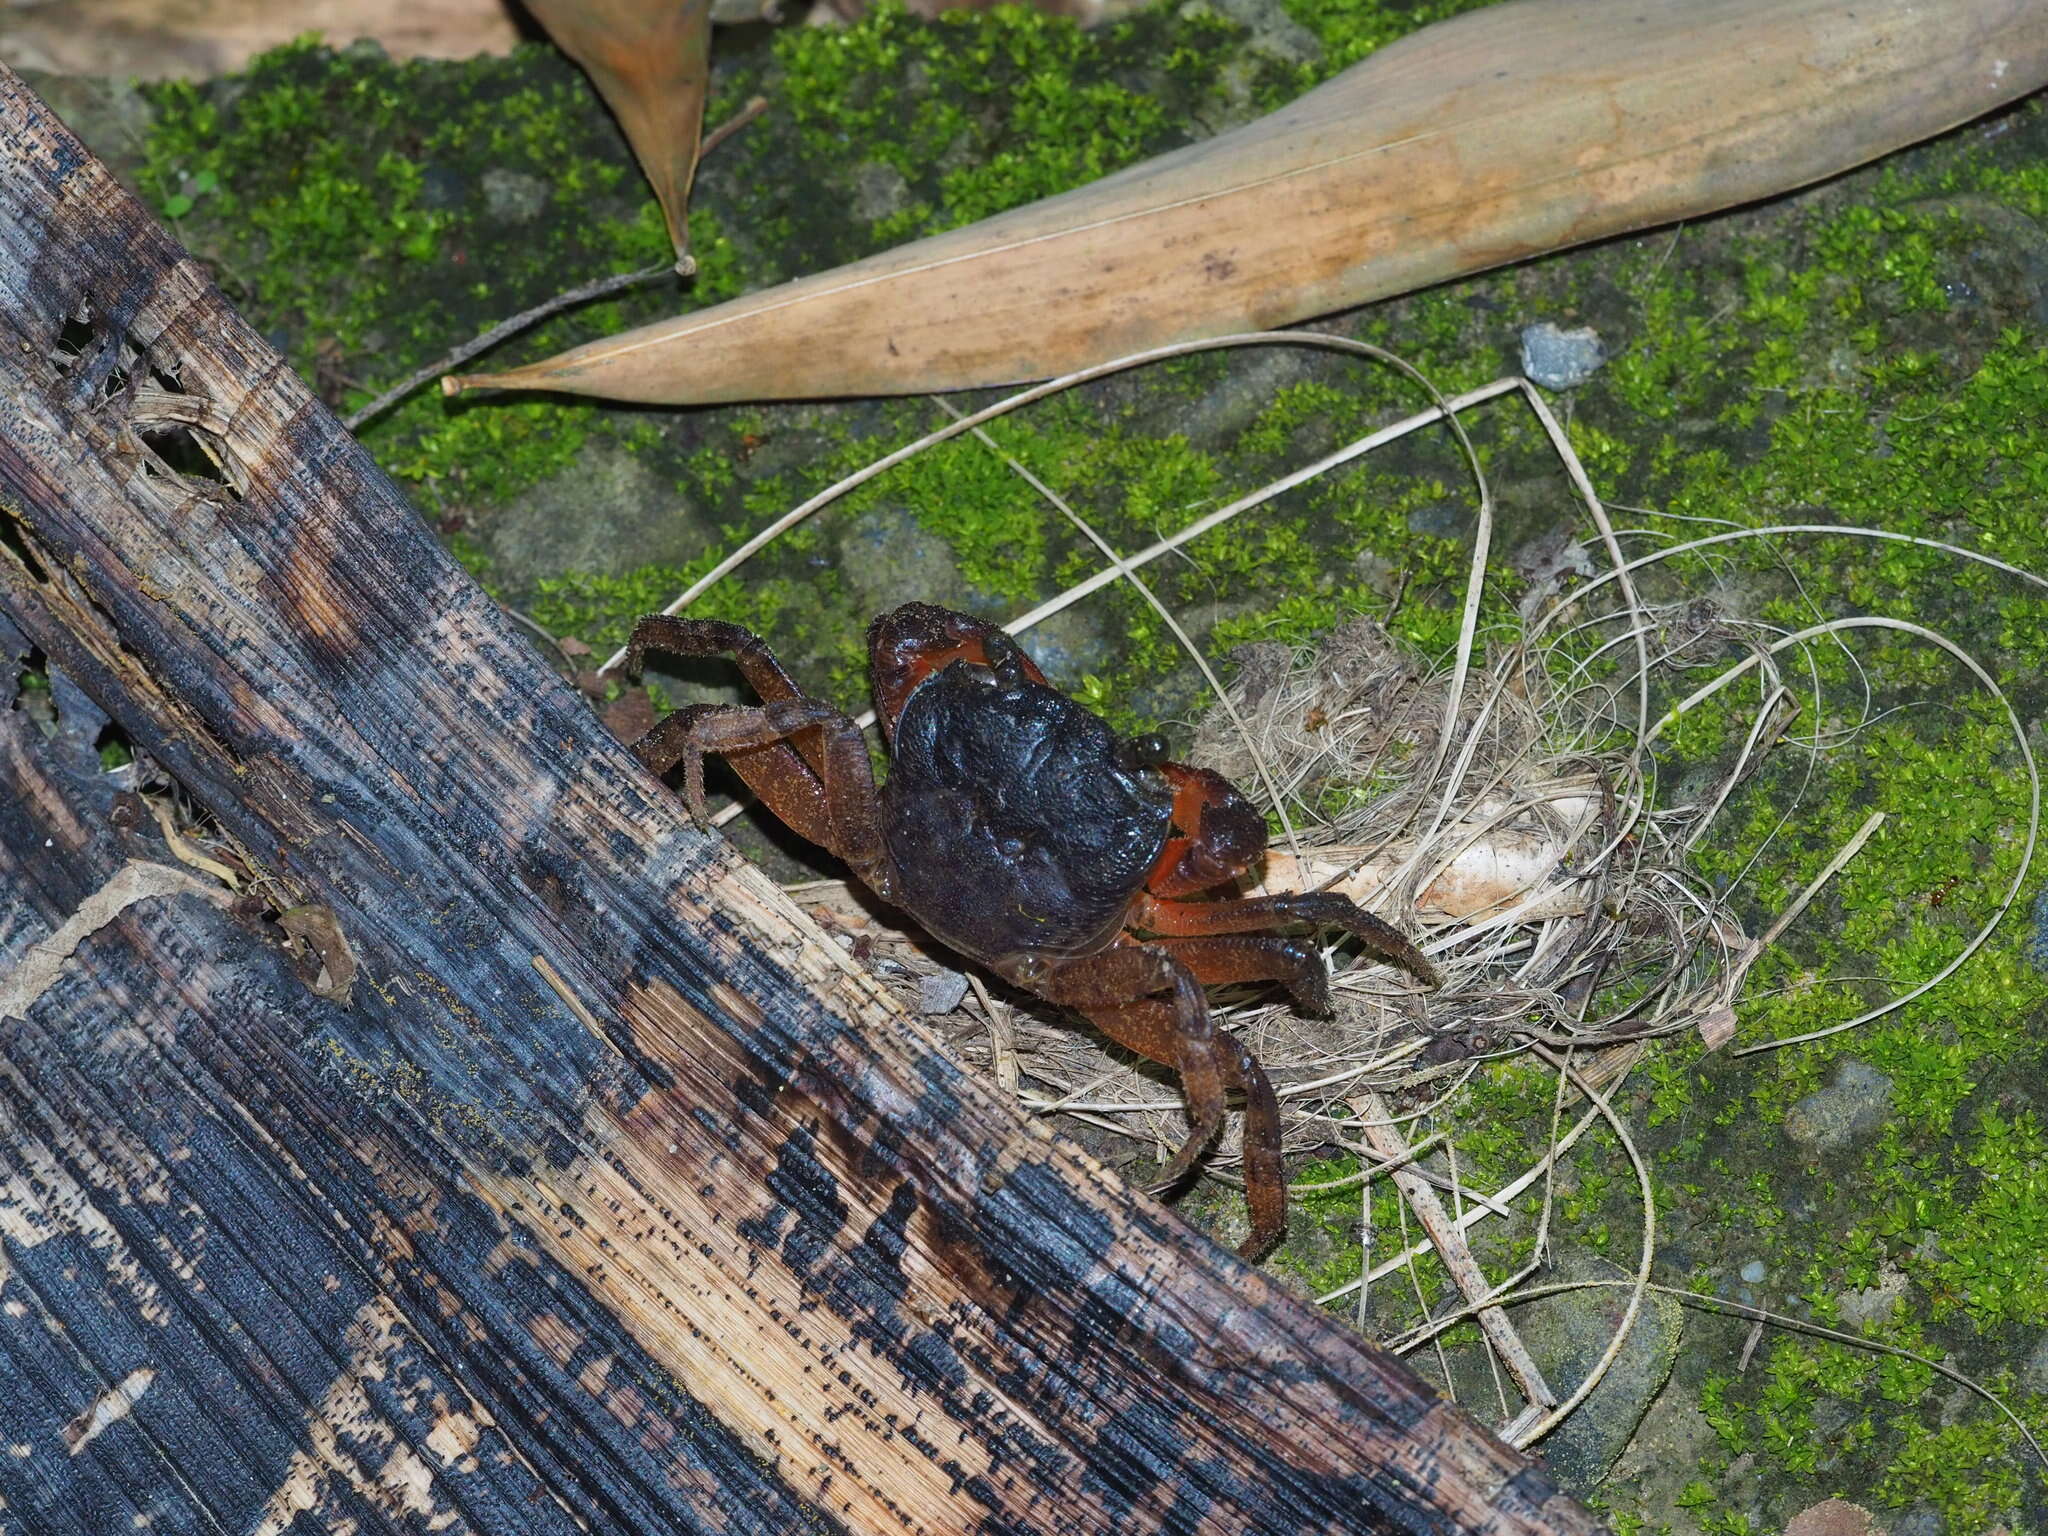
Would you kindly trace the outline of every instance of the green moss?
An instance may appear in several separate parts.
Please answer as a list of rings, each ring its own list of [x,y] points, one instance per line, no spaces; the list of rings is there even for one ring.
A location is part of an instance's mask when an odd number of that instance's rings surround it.
[[[332,52],[308,39],[263,56],[234,81],[145,86],[156,117],[143,149],[138,181],[183,239],[212,264],[228,294],[310,382],[346,409],[472,333],[581,279],[658,264],[668,250],[662,217],[585,80],[547,49],[456,65],[388,60],[372,48]],[[547,400],[452,402],[424,392],[370,426],[365,439],[387,470],[431,508],[499,501],[571,464],[602,416],[598,407]],[[674,300],[652,291],[592,307],[539,328],[519,343],[534,357],[650,317]],[[704,303],[740,290],[740,259],[713,212],[692,211],[700,275],[693,292]],[[476,249],[499,184],[534,200],[531,242]]]
[[[1348,1155],[1311,1160],[1290,1172],[1291,1181],[1298,1185],[1330,1184],[1344,1187],[1297,1196],[1295,1220],[1312,1220],[1320,1238],[1314,1243],[1291,1242],[1276,1256],[1281,1266],[1298,1275],[1314,1295],[1324,1294],[1357,1280],[1362,1272],[1362,1250],[1357,1240],[1361,1194],[1358,1186],[1346,1184],[1360,1172],[1357,1158]]]
[[[1247,452],[1276,457],[1291,450],[1297,433],[1351,416],[1357,410],[1355,397],[1335,385],[1320,381],[1306,381],[1283,386],[1254,422],[1240,435],[1239,446]]]
[[[719,557],[715,553],[684,567],[652,564],[618,577],[581,573],[543,579],[531,612],[536,621],[556,635],[575,637],[605,652],[623,645],[638,617],[659,611],[708,570]],[[803,612],[813,597],[787,578],[744,582],[719,582],[690,608],[691,617],[725,619],[771,637],[789,634],[793,615]]]
[[[2035,570],[2048,569],[2048,534],[2038,514],[2048,449],[2048,353],[2028,331],[1996,328],[1948,296],[1982,236],[1961,205],[1925,200],[1973,195],[2036,208],[2047,177],[1968,140],[1926,172],[1896,169],[1811,206],[1733,260],[1656,239],[1619,254],[1609,273],[1632,299],[1625,351],[1576,399],[1576,421],[1639,444],[1638,419],[1674,423],[1650,448],[1594,477],[1610,497],[1684,520],[1636,519],[1674,540],[1725,526],[1850,521],[1961,543]],[[1730,1265],[1753,1257],[1796,1281],[1798,1302],[1824,1322],[1843,1295],[1904,1272],[1905,1305],[1873,1334],[1987,1374],[2014,1349],[2015,1330],[2047,1316],[2033,1174],[2044,1156],[2030,1088],[2048,1068],[2037,1025],[2048,987],[2027,956],[2025,924],[2009,922],[1979,955],[1929,995],[1848,1035],[1736,1063],[1684,1044],[1648,1062],[1637,1088],[1667,1227]],[[1874,808],[1890,819],[1752,974],[1739,1010],[1747,1040],[1825,1029],[1931,975],[1956,954],[2012,881],[2026,821],[2025,786],[2004,712],[1933,645],[1866,631],[1788,668],[1787,683],[1829,690],[1791,734],[1819,733],[1816,752],[1785,746],[1730,801],[1697,858],[1703,876],[1734,891],[1754,933],[1784,908]],[[2017,1518],[2021,1459],[1987,1409],[1939,1407],[1940,1380],[1916,1363],[1773,1340],[1759,1370],[1704,1374],[1699,1401],[1718,1443],[1705,1472],[1753,1455],[1778,1519],[1847,1483],[1894,1505],[1933,1500],[1957,1532],[1982,1532]],[[1788,628],[1859,610],[1928,623],[1968,647],[2014,695],[2024,719],[2038,711],[2048,611],[2033,588],[1934,550],[1808,536],[1736,547],[1645,580],[1678,602],[1732,590],[1736,609]],[[1894,1083],[1884,1132],[1842,1162],[1787,1169],[1782,1117],[1852,1055]],[[1757,700],[1729,692],[1666,731],[1658,752],[1666,784],[1699,765],[1730,766]],[[1746,1524],[1708,1476],[1686,1495],[1704,1530]],[[1837,1427],[1819,1435],[1817,1412],[1832,1398]]]
[[[1252,643],[1279,643],[1297,647],[1309,645],[1334,627],[1358,615],[1382,606],[1377,596],[1359,587],[1348,587],[1326,595],[1296,593],[1287,595],[1258,613],[1222,621],[1211,634],[1215,650],[1227,655],[1236,646]]]
[[[912,472],[898,476],[899,483],[865,497],[856,506],[897,493],[913,512],[922,527],[948,543],[956,553],[963,577],[980,591],[1014,601],[1038,594],[1047,572],[1048,520],[1052,515],[1036,491],[984,445],[970,436],[955,439],[923,454]],[[1029,428],[1005,421],[990,424],[990,434],[1003,448],[1029,466],[1039,446]]]
[[[393,149],[373,149],[338,125],[382,119],[402,109],[407,84],[402,69],[350,55],[332,56],[310,38],[265,55],[250,70],[241,93],[223,108],[204,87],[180,80],[148,88],[157,111],[140,174],[142,188],[174,222],[196,212],[236,234],[222,254],[227,280],[259,290],[265,309],[301,332],[293,361],[310,366],[319,339],[331,337],[353,350],[390,310],[400,270],[433,261],[446,219],[421,206],[422,168],[417,160]]]
[[[1243,29],[1214,15],[1177,22],[1150,89],[1133,87],[1125,64],[1140,37],[1165,36],[1163,14],[1151,11],[1093,34],[1026,6],[1001,6],[984,13],[949,12],[929,23],[913,19],[897,2],[878,6],[848,28],[786,28],[774,40],[785,91],[810,153],[889,166],[914,188],[907,205],[875,222],[868,231],[877,244],[887,244],[989,216],[1075,186],[1165,149],[1179,137],[1180,103],[1213,90],[1217,68]],[[1000,111],[975,109],[982,102],[1003,104]]]
[[[1324,75],[1337,72],[1392,41],[1433,22],[1490,4],[1494,0],[1422,0],[1415,4],[1389,5],[1360,4],[1357,0],[1283,0],[1287,14],[1318,37],[1325,52]]]
[[[1925,1263],[1925,1275],[1936,1319],[1959,1307],[1982,1327],[2035,1324],[2048,1315],[2048,1145],[2032,1110],[2011,1117],[1988,1105],[1980,1112],[1965,1158],[1975,1172],[1964,1201],[1932,1210],[1922,1226],[1942,1239],[1939,1255]]]
[[[1896,1508],[1927,1501],[1940,1510],[1954,1531],[1980,1531],[1988,1529],[2019,1503],[2024,1452],[2015,1433],[2002,1424],[1974,1421],[1933,1428],[1914,1420],[1907,1424],[1884,1477],[1875,1490],[1879,1499]]]
[[[429,509],[500,501],[573,465],[585,444],[597,413],[592,406],[544,399],[495,402],[484,408],[466,405],[448,409],[436,398],[421,396],[403,406],[391,424],[392,447],[388,449],[383,467]]]
[[[1295,1185],[1330,1184],[1338,1187],[1296,1195],[1295,1209],[1296,1236],[1271,1259],[1272,1266],[1295,1274],[1313,1294],[1321,1295],[1358,1281],[1363,1271],[1364,1248],[1361,1242],[1363,1189],[1353,1181],[1360,1170],[1356,1157],[1344,1155],[1308,1161],[1290,1174]],[[1424,1320],[1415,1294],[1442,1295],[1450,1279],[1432,1252],[1395,1276],[1375,1283],[1371,1310],[1376,1328],[1393,1332]],[[1399,1252],[1420,1234],[1392,1189],[1383,1178],[1372,1187],[1372,1212],[1376,1262]],[[1349,1314],[1357,1307],[1355,1294],[1332,1305]],[[1446,1336],[1452,1343],[1465,1342],[1461,1329]],[[1305,1237],[1299,1229],[1306,1224],[1313,1230]]]
[[[1322,64],[1302,67],[1244,48],[1245,27],[1204,6],[1155,6],[1094,32],[1026,6],[1001,5],[984,12],[956,11],[920,22],[891,0],[844,28],[788,28],[777,34],[773,47],[780,97],[790,103],[805,154],[830,162],[886,167],[904,180],[901,204],[868,223],[866,235],[881,246],[983,218],[1072,188],[1186,141],[1186,123],[1241,117],[1246,96],[1270,108],[1386,42],[1479,0],[1448,0],[1414,7],[1300,3],[1289,10],[1331,50]]]
[[[308,376],[345,407],[479,327],[583,277],[657,263],[666,247],[660,216],[583,78],[543,49],[459,66],[393,63],[371,50],[328,51],[307,40],[262,58],[234,83],[150,87],[157,118],[144,151],[143,187],[217,269],[230,294]],[[767,53],[719,76],[713,119],[759,87],[789,109],[776,125],[757,125],[712,167],[691,219],[698,273],[684,304],[712,303],[779,275],[760,260],[769,237],[807,244],[811,266],[1052,194],[1179,142],[1186,122],[1241,112],[1240,93],[1286,93],[1306,82],[1263,54],[1245,58],[1245,28],[1212,12],[1156,9],[1090,34],[1024,6],[921,23],[886,5],[847,29],[786,28]],[[434,508],[499,501],[558,472],[608,415],[550,401],[476,407],[421,396],[371,426],[365,440],[386,467]],[[1014,495],[1007,517],[939,489],[921,500],[920,520],[963,545],[963,563],[979,587],[1006,596],[1039,581],[1060,550],[1035,537]],[[824,223],[815,191],[799,204],[780,192],[771,159],[793,155],[816,167],[838,165],[848,188],[862,163],[883,164],[907,179],[909,204],[864,230]],[[588,307],[517,342],[507,360],[546,354],[674,307],[673,293],[656,292]],[[477,248],[488,176],[538,199],[532,242]],[[1183,493],[1163,473],[1131,477],[1127,527]],[[747,228],[731,232],[715,204],[719,173],[727,164],[750,188]],[[934,485],[951,472],[995,490],[962,456],[930,466]],[[1434,11],[1373,22],[1378,38],[1424,23]],[[1298,549],[1300,540],[1273,533],[1271,550]],[[717,490],[719,475],[699,468],[696,486]]]

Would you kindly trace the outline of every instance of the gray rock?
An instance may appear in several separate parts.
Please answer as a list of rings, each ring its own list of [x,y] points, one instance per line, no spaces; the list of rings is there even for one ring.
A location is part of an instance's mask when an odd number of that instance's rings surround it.
[[[1766,1278],[1768,1273],[1767,1266],[1760,1260],[1753,1260],[1743,1265],[1739,1273],[1742,1280],[1751,1285],[1761,1284]]]
[[[1400,569],[1393,563],[1370,549],[1361,549],[1352,557],[1351,568],[1357,579],[1376,593],[1382,595],[1391,595],[1399,585]]]
[[[1313,376],[1318,360],[1303,347],[1247,348],[1228,354],[1229,365],[1219,380],[1196,399],[1163,400],[1146,424],[1147,431],[1185,436],[1191,443],[1223,442],[1248,428],[1273,405],[1275,396],[1286,388]],[[1298,430],[1290,459],[1297,455],[1304,461],[1335,446],[1341,434],[1356,424],[1310,421]]]
[[[1887,1116],[1893,1085],[1890,1079],[1873,1067],[1851,1058],[1839,1063],[1833,1083],[1797,1102],[1787,1114],[1783,1131],[1795,1144],[1817,1153],[1835,1152],[1867,1138],[1882,1126]]]
[[[2044,888],[2035,900],[2030,915],[2032,926],[2024,946],[2026,957],[2037,971],[2048,973],[2048,888]]]
[[[1443,539],[1457,539],[1462,537],[1474,523],[1474,508],[1468,499],[1453,495],[1420,505],[1410,512],[1406,525],[1411,531]]]
[[[1647,1407],[1662,1388],[1677,1355],[1683,1327],[1683,1308],[1672,1297],[1647,1294],[1629,1335],[1611,1368],[1589,1397],[1540,1444],[1545,1460],[1568,1487],[1582,1495],[1596,1486],[1626,1448]],[[1510,1309],[1511,1318],[1554,1391],[1563,1396],[1573,1391],[1599,1360],[1619,1326],[1630,1292],[1617,1287],[1599,1286],[1556,1294]],[[1611,1280],[1632,1278],[1627,1271],[1595,1255],[1566,1256],[1546,1280]]]
[[[1105,638],[1099,621],[1091,615],[1085,602],[1053,615],[1018,637],[1020,645],[1055,687],[1068,691],[1077,686],[1085,673],[1105,673],[1112,661],[1112,648]]]
[[[548,184],[535,177],[500,167],[495,167],[484,172],[481,178],[488,213],[493,218],[508,224],[521,225],[532,222],[545,213],[552,199],[552,191]]]
[[[572,467],[516,496],[505,506],[478,519],[474,534],[492,561],[492,573],[511,593],[530,594],[535,577],[570,570],[617,576],[651,563],[682,564],[709,549],[713,535],[681,495],[626,449],[609,440],[593,439]]]
[[[1908,1282],[1902,1271],[1887,1267],[1881,1271],[1877,1285],[1844,1294],[1837,1298],[1837,1310],[1844,1325],[1855,1328],[1889,1319],[1906,1296]],[[2048,1337],[2044,1337],[2042,1348],[2036,1352],[2042,1367],[2042,1390],[2048,1390]]]
[[[2048,1394],[2048,1333],[2044,1333],[2037,1342],[2020,1369],[2020,1384],[2025,1390],[2035,1393]]]
[[[1699,1475],[1699,1468],[1718,1444],[1717,1435],[1700,1408],[1697,1383],[1680,1380],[1675,1374],[1656,1395],[1623,1455],[1614,1464],[1603,1481],[1614,1487],[1628,1490],[1642,1509],[1673,1509],[1686,1484]],[[1535,1448],[1542,1455],[1549,1442],[1540,1442]],[[1733,1491],[1723,1489],[1724,1499]]]
[[[1226,599],[1198,604],[1182,611],[1175,616],[1191,639],[1199,644],[1205,641],[1218,624],[1258,612],[1260,605],[1251,601]]]
[[[1521,359],[1523,375],[1545,389],[1556,391],[1568,390],[1586,382],[1606,362],[1607,352],[1599,334],[1589,326],[1566,330],[1548,321],[1526,326],[1521,334]]]
[[[1979,238],[1958,257],[1947,257],[1953,268],[1943,276],[1943,285],[1952,304],[1977,302],[1990,305],[2000,325],[2023,323],[2048,326],[2048,230],[2024,212],[1986,195],[1968,194],[1917,201],[1909,206],[1913,212],[1948,213],[1977,227]]]
[[[846,527],[838,538],[838,571],[860,612],[881,613],[911,600],[987,615],[991,611],[990,600],[967,583],[947,542],[924,528],[913,513],[901,504],[883,503],[863,513]]]
[[[1250,29],[1252,46],[1291,63],[1304,64],[1318,62],[1323,56],[1323,46],[1313,33],[1290,16],[1281,0],[1190,0],[1179,9],[1182,16],[1216,12]]]
[[[879,161],[865,161],[856,169],[854,176],[853,216],[863,221],[873,223],[900,212],[909,202],[909,182],[895,167]]]

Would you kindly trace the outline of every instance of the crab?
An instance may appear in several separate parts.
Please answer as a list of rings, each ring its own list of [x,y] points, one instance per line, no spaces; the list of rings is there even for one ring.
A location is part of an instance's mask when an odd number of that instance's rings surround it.
[[[1176,1190],[1220,1129],[1230,1093],[1245,1099],[1243,1166],[1251,1230],[1239,1253],[1260,1258],[1284,1233],[1286,1204],[1278,1101],[1265,1071],[1235,1036],[1215,1025],[1205,985],[1277,981],[1309,1013],[1329,1012],[1328,974],[1316,947],[1268,930],[1294,925],[1340,929],[1429,986],[1438,982],[1432,965],[1400,931],[1335,892],[1241,896],[1234,885],[1267,848],[1264,818],[1225,777],[1172,759],[1159,736],[1119,737],[1101,717],[1054,688],[1005,631],[967,615],[913,602],[875,619],[868,632],[872,691],[891,757],[879,787],[861,730],[840,709],[803,693],[759,637],[734,623],[663,616],[643,618],[629,640],[628,672],[651,650],[684,657],[731,656],[759,704],[694,704],[666,716],[632,748],[657,776],[683,767],[683,797],[693,818],[705,819],[704,757],[721,755],[765,806],[802,837],[830,852],[882,901],[905,912],[940,942],[1044,1000],[1078,1010],[1111,1040],[1174,1071],[1182,1082],[1191,1130],[1151,1187],[1160,1194]]]

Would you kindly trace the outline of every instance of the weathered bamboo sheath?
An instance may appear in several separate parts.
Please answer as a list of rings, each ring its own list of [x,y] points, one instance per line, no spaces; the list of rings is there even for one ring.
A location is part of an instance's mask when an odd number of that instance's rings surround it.
[[[7,699],[29,648],[116,720],[261,868],[257,900],[227,910],[189,894],[149,897],[86,936],[47,987],[30,976],[0,1027],[0,1500],[39,1536],[306,1529],[514,1533],[1224,1531],[1590,1536],[1595,1524],[1544,1475],[1340,1325],[1291,1298],[965,1075],[759,873],[688,819],[443,551],[365,454],[158,227],[11,74],[0,74],[0,988],[134,859],[166,866],[176,851],[117,826],[93,770],[94,717],[60,690],[75,768],[67,777]],[[285,964],[265,905],[331,917],[357,965],[345,1004]]]
[[[1051,199],[837,269],[575,349],[535,365],[460,381],[671,404],[946,390],[1052,376],[1161,344],[1287,324],[1577,243],[1686,218],[1793,189],[1948,128],[2048,84],[2048,5],[2041,0],[1874,0],[1849,7],[1830,0],[1516,0],[1425,27],[1270,116]]]

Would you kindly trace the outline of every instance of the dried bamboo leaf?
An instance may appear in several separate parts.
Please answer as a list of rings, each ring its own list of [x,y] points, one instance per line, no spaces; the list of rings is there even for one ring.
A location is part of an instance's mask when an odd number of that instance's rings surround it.
[[[560,47],[584,69],[619,122],[662,207],[680,272],[694,271],[688,252],[687,207],[699,150],[708,85],[712,15],[711,0],[528,0],[528,7]]]
[[[667,404],[908,392],[991,385],[1060,373],[1157,344],[1285,324],[1551,250],[1713,211],[1806,184],[1958,124],[2048,83],[2048,14],[2040,0],[1883,0],[1849,9],[1824,0],[1665,0],[1620,9],[1601,0],[1514,0],[1422,29],[1270,116],[1054,198],[842,267],[508,371],[444,379],[447,392],[490,384]]]

